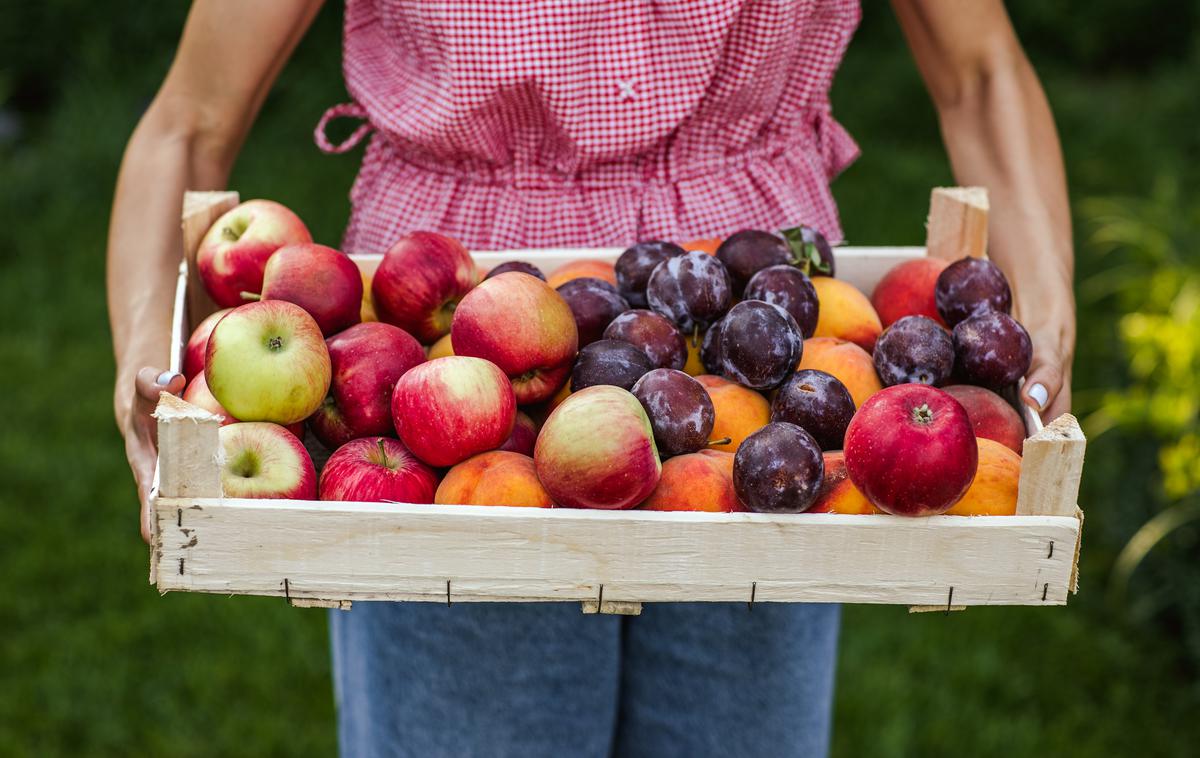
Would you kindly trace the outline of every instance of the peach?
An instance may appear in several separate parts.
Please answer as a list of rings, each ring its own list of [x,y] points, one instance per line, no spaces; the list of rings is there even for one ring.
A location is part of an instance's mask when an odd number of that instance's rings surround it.
[[[905,316],[912,315],[925,316],[945,326],[936,308],[934,290],[938,276],[949,262],[941,259],[925,257],[906,261],[891,268],[875,287],[871,297],[871,302],[879,316],[882,325],[886,327]]]
[[[714,441],[729,438],[729,444],[710,445],[710,449],[733,453],[745,439],[770,421],[770,403],[761,394],[718,376],[704,374],[696,377],[708,393],[715,409],[715,422],[710,436]]]
[[[599,278],[615,286],[617,285],[614,265],[603,261],[586,259],[569,262],[559,267],[548,277],[547,282],[551,288],[556,289],[566,282],[576,278],[591,277]]]
[[[364,271],[359,270],[363,285],[363,294],[360,309],[360,320],[365,323],[379,321],[373,305],[371,293],[372,276]]]
[[[987,389],[971,385],[952,385],[942,388],[958,400],[966,410],[976,436],[986,438],[1000,443],[1020,455],[1023,451],[1023,442],[1025,438],[1025,427],[1020,415],[1010,404],[997,394]]]
[[[428,360],[455,355],[452,344],[451,338],[451,334],[447,333],[431,345],[428,349]]]
[[[872,358],[867,352],[857,345],[847,340],[829,337],[813,337],[804,341],[803,353],[797,369],[814,369],[823,371],[836,377],[845,385],[854,400],[856,407],[860,407],[871,395],[883,388],[876,372]]]
[[[734,455],[730,452],[706,449],[698,452],[670,458],[663,462],[662,473],[657,487],[640,507],[645,510],[728,512],[743,510],[734,490],[732,477]]]
[[[711,255],[715,255],[718,248],[723,240],[719,238],[706,238],[688,241],[682,245],[683,249],[687,251],[699,251],[707,253]]]
[[[824,466],[824,477],[816,500],[806,513],[875,514],[881,512],[871,504],[849,479],[844,460],[844,453],[839,450],[823,452]]]
[[[863,348],[867,353],[871,353],[882,330],[880,318],[867,296],[847,282],[829,277],[821,276],[812,278],[812,283],[817,292],[819,307],[819,314],[814,337],[835,337],[851,341]]]
[[[962,498],[947,511],[946,515],[1012,515],[1016,513],[1019,480],[1022,460],[1020,456],[1001,443],[987,438],[977,437],[978,453],[978,464],[974,480]]]
[[[478,454],[456,465],[449,470],[438,487],[433,501],[438,504],[491,505],[522,507],[552,507],[552,501],[538,479],[533,459],[528,456],[509,451],[498,450]]]

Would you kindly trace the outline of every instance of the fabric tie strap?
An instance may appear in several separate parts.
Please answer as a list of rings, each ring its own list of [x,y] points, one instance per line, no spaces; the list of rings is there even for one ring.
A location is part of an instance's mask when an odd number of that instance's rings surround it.
[[[316,144],[321,151],[328,154],[339,154],[347,152],[357,146],[374,128],[367,120],[367,114],[364,108],[356,102],[349,102],[335,105],[327,109],[323,114],[314,130],[314,139]],[[328,138],[325,131],[329,122],[338,118],[351,118],[365,121],[350,136],[340,143],[334,144]]]

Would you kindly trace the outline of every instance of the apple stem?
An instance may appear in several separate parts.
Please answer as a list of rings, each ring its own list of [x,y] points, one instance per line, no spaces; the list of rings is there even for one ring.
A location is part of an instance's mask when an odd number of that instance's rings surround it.
[[[933,420],[933,413],[927,404],[922,404],[912,410],[912,419],[915,423],[924,424],[930,424]]]
[[[272,350],[279,350],[282,346],[282,340],[279,336],[270,337],[267,343],[268,348]]]
[[[382,437],[377,439],[377,444],[381,460],[381,463],[384,467],[391,468],[389,459],[388,459],[384,442]]]
[[[243,300],[250,301],[257,301],[261,300],[261,294],[245,291],[240,292],[240,296]]]
[[[711,440],[707,443],[710,445],[726,445],[731,444],[732,440],[729,436],[713,440]]]

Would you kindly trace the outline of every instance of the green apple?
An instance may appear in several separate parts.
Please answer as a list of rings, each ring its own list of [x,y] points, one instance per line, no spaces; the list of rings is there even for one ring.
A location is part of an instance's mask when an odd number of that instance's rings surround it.
[[[210,392],[233,417],[243,421],[268,421],[284,425],[303,421],[320,407],[327,393],[331,379],[331,363],[325,341],[317,322],[302,308],[287,301],[269,300],[238,306],[219,321],[209,338],[205,363],[205,378]]]

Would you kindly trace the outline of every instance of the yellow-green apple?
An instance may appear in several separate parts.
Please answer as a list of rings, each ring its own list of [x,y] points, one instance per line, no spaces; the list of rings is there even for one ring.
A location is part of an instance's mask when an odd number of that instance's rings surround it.
[[[635,507],[653,492],[660,478],[662,468],[649,419],[637,398],[626,390],[610,385],[598,385],[572,393],[549,415],[537,439],[534,455],[538,476],[555,503],[561,506],[604,509],[625,509]]]
[[[845,437],[844,460],[851,481],[876,508],[895,515],[921,516],[945,513],[967,490],[976,474],[978,451],[974,433],[967,412],[955,398],[942,390],[921,384],[911,383],[893,386],[875,393],[861,406],[848,426]]]
[[[386,502],[428,504],[433,503],[439,477],[434,470],[417,459],[400,441],[385,437],[364,437],[351,441],[340,447],[330,456],[321,473],[319,483],[320,500],[333,501]]]
[[[400,327],[416,337],[423,343],[432,343],[450,330],[452,319],[459,302],[478,280],[478,271],[468,251],[454,239],[432,232],[413,232],[401,238],[385,254],[372,280],[372,302],[379,320]]]
[[[317,495],[317,477],[313,463],[303,444],[296,436],[280,425],[266,422],[242,422],[220,427],[219,434],[225,457],[220,478],[225,497],[315,500]]]
[[[320,406],[328,391],[331,374],[329,353],[320,330],[313,318],[299,306],[285,301],[268,300],[239,306],[220,320],[210,335],[206,356],[205,377],[209,389],[220,404],[242,421],[269,421],[284,425],[303,421]]]
[[[568,377],[578,348],[578,334],[574,315],[565,300],[550,286],[535,277],[517,272],[509,272],[487,279],[463,298],[454,315],[451,335],[455,354],[482,358],[495,364],[510,377],[518,404],[536,403],[551,398]]]
[[[242,292],[258,293],[262,289],[264,268],[272,254],[284,245],[311,242],[313,238],[304,224],[291,210],[276,202],[267,200],[250,200],[239,205],[219,217],[202,239],[197,252],[197,268],[202,281],[212,300],[222,307],[234,307],[244,302]]]
[[[394,429],[391,414],[391,396],[397,380],[410,369],[425,360],[424,351],[416,339],[397,327],[379,321],[357,324],[327,339],[326,344],[330,358],[332,375],[329,392],[322,404],[309,419],[309,427],[328,449],[337,449],[356,437],[392,436]]]
[[[531,417],[522,411],[517,411],[513,430],[508,439],[497,449],[514,452],[528,456],[532,456],[538,432],[538,426]]]
[[[283,300],[299,305],[312,316],[325,336],[330,336],[360,321],[363,290],[363,282],[358,268],[348,256],[332,248],[313,243],[286,245],[271,256],[265,267],[261,295],[243,293],[246,300]]]
[[[494,364],[478,358],[462,356],[448,356],[419,364],[404,374],[396,384],[391,401],[392,417],[398,436],[419,459],[433,466],[451,466],[477,453],[495,449],[505,442],[512,432],[515,420],[516,402],[511,384],[503,372]]]
[[[232,309],[226,308],[217,311],[203,319],[191,334],[185,348],[183,363],[183,374],[188,381],[204,370],[205,356],[209,335],[219,320]]]
[[[223,417],[222,426],[239,423],[239,419],[234,418],[216,399],[208,388],[204,373],[200,372],[194,377],[184,390],[182,397],[185,401],[212,413]],[[304,422],[299,422],[283,427],[300,439],[304,439]]]

